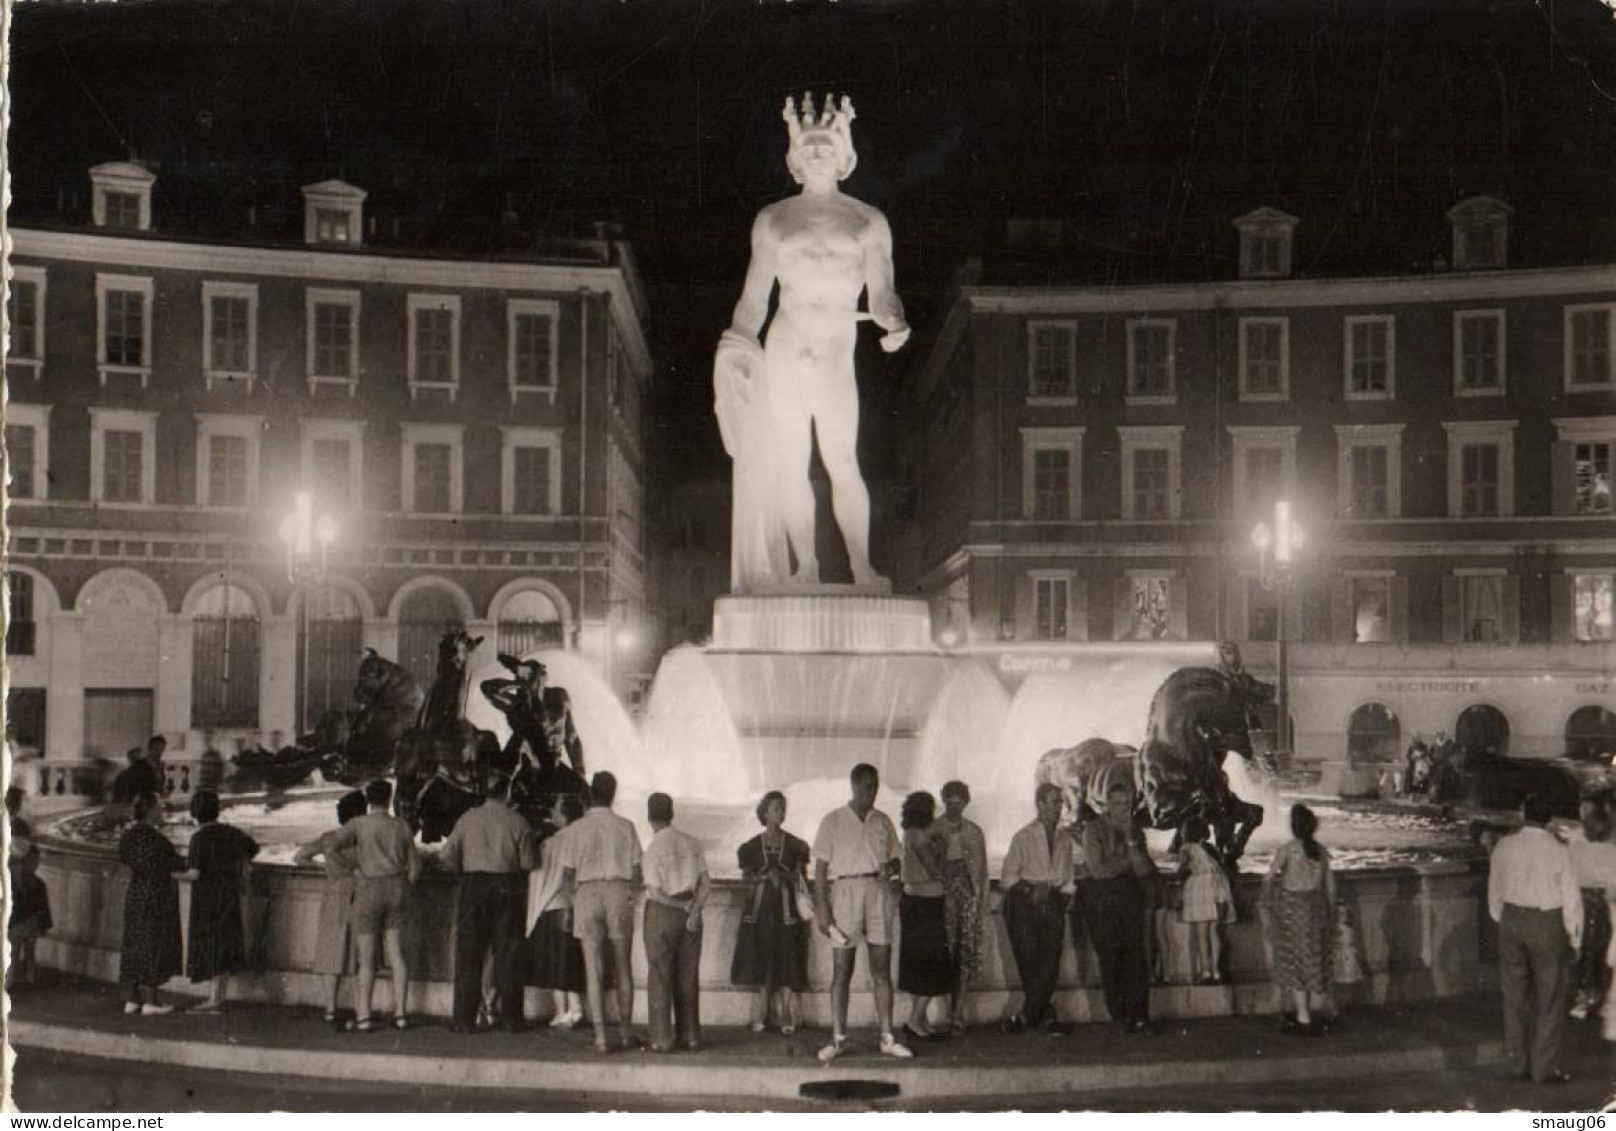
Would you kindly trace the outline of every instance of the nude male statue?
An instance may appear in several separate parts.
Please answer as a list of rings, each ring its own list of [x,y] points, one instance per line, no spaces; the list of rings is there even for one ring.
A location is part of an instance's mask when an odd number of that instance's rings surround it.
[[[850,129],[855,112],[847,96],[835,107],[827,95],[823,113],[816,117],[811,95],[805,95],[800,118],[795,101],[788,98],[783,115],[791,138],[786,164],[803,191],[764,208],[753,223],[751,260],[743,291],[715,358],[716,407],[727,448],[735,461],[735,524],[732,560],[736,592],[761,591],[774,586],[819,583],[814,536],[814,500],[809,474],[814,433],[831,483],[834,514],[848,550],[855,586],[884,586],[869,562],[870,500],[856,460],[859,404],[853,363],[859,321],[870,320],[886,331],[880,343],[887,352],[898,350],[911,334],[894,287],[890,228],[882,212],[842,193],[839,186],[857,164]],[[778,306],[761,348],[759,344],[775,283],[780,287]],[[868,292],[868,312],[858,310],[860,292]],[[786,544],[797,559],[794,571],[789,568]]]

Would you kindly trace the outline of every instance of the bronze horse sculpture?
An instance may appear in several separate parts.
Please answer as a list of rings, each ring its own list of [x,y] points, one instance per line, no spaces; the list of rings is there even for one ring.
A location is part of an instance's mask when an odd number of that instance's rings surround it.
[[[395,807],[399,815],[419,830],[425,843],[433,843],[447,836],[460,816],[480,802],[484,768],[496,764],[500,746],[494,733],[479,729],[465,719],[463,710],[469,658],[483,640],[455,629],[440,637],[436,673],[414,725],[399,736],[394,748],[393,769],[397,785]]]
[[[1115,782],[1128,785],[1137,801],[1136,819],[1151,828],[1179,830],[1188,816],[1199,815],[1209,823],[1217,850],[1226,866],[1232,869],[1263,817],[1263,808],[1234,795],[1222,766],[1230,751],[1251,762],[1255,757],[1251,739],[1251,711],[1272,694],[1272,687],[1249,678],[1234,678],[1225,670],[1198,667],[1175,670],[1157,690],[1149,708],[1144,741],[1138,750],[1097,737],[1073,747],[1048,751],[1038,762],[1037,781],[1058,784],[1066,797],[1066,820],[1080,822],[1103,813],[1106,793]]]

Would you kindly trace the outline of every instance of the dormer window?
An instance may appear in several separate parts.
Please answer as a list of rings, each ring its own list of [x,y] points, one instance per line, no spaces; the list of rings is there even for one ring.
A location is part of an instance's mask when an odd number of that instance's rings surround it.
[[[302,187],[305,201],[305,244],[356,248],[362,241],[362,214],[365,191],[339,180],[330,180]]]
[[[123,162],[109,162],[90,169],[92,185],[92,222],[97,227],[142,231],[149,230],[151,225],[150,201],[154,175],[140,165]]]
[[[1234,223],[1240,233],[1240,278],[1285,278],[1292,273],[1292,234],[1299,219],[1270,208],[1261,208],[1236,219]]]
[[[1507,266],[1508,222],[1513,209],[1502,201],[1492,197],[1478,196],[1463,201],[1446,214],[1452,226],[1452,260],[1456,270],[1495,269]]]

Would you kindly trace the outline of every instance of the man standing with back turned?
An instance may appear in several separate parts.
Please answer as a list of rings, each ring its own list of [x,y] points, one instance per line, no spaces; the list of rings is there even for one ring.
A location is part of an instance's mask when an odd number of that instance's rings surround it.
[[[1491,856],[1488,896],[1489,913],[1498,926],[1499,971],[1502,986],[1506,1053],[1521,1079],[1539,1083],[1563,1083],[1571,1078],[1558,1067],[1568,1008],[1570,967],[1581,938],[1583,919],[1581,895],[1568,849],[1545,828],[1553,813],[1546,798],[1534,793],[1523,801],[1524,827],[1500,841]]]

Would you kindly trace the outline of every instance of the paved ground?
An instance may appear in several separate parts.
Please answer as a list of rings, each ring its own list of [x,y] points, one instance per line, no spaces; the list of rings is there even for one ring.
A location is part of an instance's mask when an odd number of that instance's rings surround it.
[[[1053,1092],[993,1094],[991,1087],[945,1106],[971,1109],[1232,1110],[1597,1110],[1616,1095],[1616,1045],[1600,1041],[1595,1025],[1573,1025],[1567,1060],[1575,1081],[1555,1088],[1519,1084],[1497,1060],[1497,1003],[1488,999],[1351,1010],[1341,1031],[1313,1039],[1282,1036],[1269,1017],[1228,1017],[1169,1023],[1155,1038],[1124,1038],[1107,1025],[1083,1025],[1068,1037],[1004,1036],[989,1028],[922,1047],[915,1061],[902,1067],[914,1093],[921,1081],[1005,1078],[1037,1066],[1069,1069],[1074,1086]],[[98,1059],[66,1051],[41,1051],[19,1035],[16,1103],[24,1111],[201,1110],[632,1110],[910,1108],[944,1105],[911,1096],[871,1102],[805,1100],[785,1095],[762,1102],[695,1094],[664,1101],[651,1089],[568,1091],[566,1076],[600,1065],[587,1031],[457,1036],[438,1023],[364,1036],[335,1034],[310,1010],[245,1005],[218,1016],[124,1017],[112,987],[85,983],[25,990],[12,1000],[18,1026],[127,1042],[132,1059],[140,1057],[141,1037],[235,1050],[250,1059],[254,1049],[306,1051],[309,1073],[295,1078]],[[811,1060],[825,1033],[757,1037],[737,1029],[711,1029],[702,1052],[666,1057],[635,1051],[606,1058],[622,1080],[676,1068],[683,1079],[733,1080],[736,1074],[789,1070],[822,1080],[888,1077],[897,1066],[867,1050],[821,1070]],[[442,1065],[504,1059],[531,1067],[532,1086],[478,1089],[336,1079],[348,1056],[383,1054]],[[1410,1074],[1403,1066],[1417,1058],[1429,1068]]]

